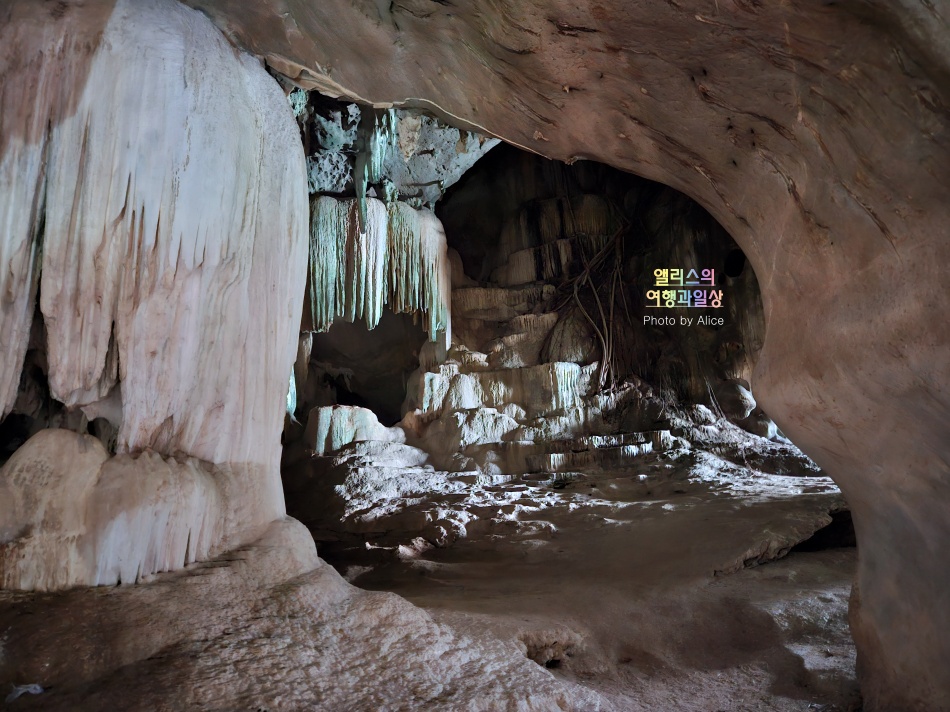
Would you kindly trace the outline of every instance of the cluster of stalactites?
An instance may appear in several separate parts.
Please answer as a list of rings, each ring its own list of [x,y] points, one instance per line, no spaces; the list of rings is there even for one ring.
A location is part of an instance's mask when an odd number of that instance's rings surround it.
[[[377,325],[386,304],[393,312],[423,313],[426,329],[432,341],[451,342],[451,281],[445,236],[440,221],[429,211],[414,209],[403,203],[393,202],[387,205],[377,199],[367,198],[365,229],[360,229],[358,200],[340,200],[323,195],[312,201],[310,259],[310,304],[314,330],[326,331],[337,318],[352,322],[362,318],[370,330]]]
[[[380,182],[383,177],[383,168],[389,151],[397,145],[397,122],[395,109],[378,111],[364,111],[359,124],[357,146],[358,152],[355,168],[355,180],[361,226],[366,227],[368,223],[367,189],[368,185]]]

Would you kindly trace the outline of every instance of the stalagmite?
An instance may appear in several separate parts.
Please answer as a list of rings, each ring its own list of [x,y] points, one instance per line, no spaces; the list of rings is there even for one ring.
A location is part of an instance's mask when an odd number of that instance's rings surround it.
[[[366,224],[364,232],[360,230],[357,200],[339,200],[321,195],[312,202],[310,265],[310,304],[314,329],[325,332],[337,318],[352,322],[362,318],[370,330],[377,325],[387,303],[394,312],[423,312],[425,325],[432,341],[451,342],[451,267],[441,223],[431,212],[414,209],[403,203],[395,202],[389,205],[372,198],[366,200]]]

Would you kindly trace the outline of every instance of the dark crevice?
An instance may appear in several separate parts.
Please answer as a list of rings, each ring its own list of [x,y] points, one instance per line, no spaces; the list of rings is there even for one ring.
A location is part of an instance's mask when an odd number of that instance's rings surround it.
[[[746,255],[739,249],[734,249],[726,255],[724,270],[726,276],[733,279],[742,275],[746,262]]]
[[[790,553],[805,552],[814,552],[832,549],[853,548],[857,546],[855,531],[853,525],[852,516],[850,510],[842,510],[831,514],[832,522],[818,530],[810,537],[792,548]]]

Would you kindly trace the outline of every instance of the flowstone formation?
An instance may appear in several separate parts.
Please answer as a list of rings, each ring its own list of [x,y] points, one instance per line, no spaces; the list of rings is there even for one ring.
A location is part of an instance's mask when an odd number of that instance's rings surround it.
[[[292,113],[278,85],[251,56],[235,51],[204,15],[169,0],[152,4],[124,0],[50,13],[31,3],[14,3],[0,29],[0,287],[0,415],[15,414],[26,442],[0,470],[1,510],[0,580],[5,588],[53,590],[83,584],[129,583],[154,572],[177,569],[253,539],[285,512],[278,473],[280,431],[287,373],[293,360],[306,265],[307,204],[305,169]]]
[[[347,391],[353,371],[351,362],[332,364],[324,350],[341,357],[335,337],[313,338],[331,330],[332,324],[361,322],[372,331],[386,314],[409,314],[414,321],[422,318],[428,338],[437,344],[437,352],[443,359],[451,340],[450,286],[451,266],[442,226],[430,208],[459,177],[499,141],[477,133],[459,130],[419,111],[379,109],[340,102],[316,93],[293,89],[288,97],[299,125],[307,162],[311,199],[310,264],[306,303],[288,409],[292,422],[295,411],[303,410],[302,420],[310,407],[339,404],[341,396],[332,382],[344,375]],[[285,443],[300,436],[300,428],[285,435]],[[334,416],[333,423],[349,422],[353,418]]]
[[[395,594],[365,591],[350,585],[317,557],[309,533],[297,521],[275,521],[258,541],[182,571],[160,575],[147,585],[77,589],[36,599],[0,590],[0,626],[4,631],[4,655],[0,660],[0,680],[10,709],[57,711],[119,709],[144,712],[157,708],[209,710],[264,709],[287,712],[303,709],[373,711],[396,708],[417,711],[438,711],[518,709],[528,712],[547,712],[597,707],[596,696],[575,691],[527,658],[518,642],[502,641],[480,626],[440,621]],[[33,691],[12,700],[11,682]]]

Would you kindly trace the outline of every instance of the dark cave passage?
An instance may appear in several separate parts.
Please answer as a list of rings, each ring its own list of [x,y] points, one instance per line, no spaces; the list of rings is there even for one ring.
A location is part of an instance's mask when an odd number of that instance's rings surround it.
[[[857,546],[856,537],[851,513],[848,509],[831,513],[832,521],[827,525],[816,531],[812,536],[793,547],[790,553],[803,552],[811,552],[844,548],[853,548]]]
[[[384,195],[390,222],[403,205],[433,205],[444,233],[445,267],[451,274],[452,342],[442,347],[423,328],[426,318],[384,309],[377,325],[370,329],[352,308],[353,324],[339,317],[325,333],[303,332],[298,356],[296,421],[285,433],[283,476],[290,514],[309,525],[325,558],[343,573],[385,566],[412,552],[467,546],[486,537],[520,539],[528,526],[517,507],[506,513],[505,498],[523,490],[526,503],[557,492],[559,506],[573,507],[572,501],[665,503],[709,497],[711,493],[768,489],[791,477],[791,492],[837,492],[820,469],[788,441],[755,400],[750,383],[765,328],[756,274],[730,235],[697,203],[670,188],[589,160],[564,165],[503,144],[491,148],[427,117],[399,110],[375,119],[378,132],[392,131],[379,173],[367,178],[367,206]],[[333,178],[332,168],[353,158],[344,146],[359,143],[359,110],[321,98],[310,102],[318,129],[310,128],[311,166],[320,168],[319,181],[354,219],[359,181],[352,169]],[[357,275],[374,253],[351,226],[339,236],[340,274]],[[386,260],[402,262],[390,239]],[[374,587],[386,588],[385,574],[373,574]],[[463,149],[480,152],[477,160],[454,154]],[[439,190],[419,193],[418,185],[435,183]],[[747,558],[769,562],[772,554]],[[779,550],[785,552],[809,532]]]
[[[428,174],[450,176],[458,182],[430,196],[445,231],[451,270],[455,341],[471,351],[485,353],[492,368],[517,368],[539,363],[597,364],[599,388],[613,389],[630,376],[651,384],[669,405],[703,405],[731,417],[750,432],[772,438],[782,435],[753,399],[750,383],[765,325],[757,281],[741,250],[718,223],[693,201],[673,189],[589,160],[570,165],[545,159],[502,143],[475,161],[456,157],[441,144],[436,123],[423,125],[430,133],[413,134],[415,154],[397,156],[388,175],[377,176],[369,186],[369,196],[389,192],[415,205],[421,200],[414,187]],[[298,372],[296,418],[304,424],[312,407],[342,405],[369,408],[383,426],[393,426],[420,404],[413,400],[410,374],[422,364],[426,368],[438,360],[415,317],[386,311],[374,330],[337,320],[328,333],[307,336],[308,368]],[[345,145],[358,144],[358,110],[313,94],[313,127],[302,130],[313,151],[314,186],[340,198],[357,189],[353,169],[340,170],[338,163],[353,159]],[[545,293],[527,305],[480,304],[506,292],[508,301],[534,288]],[[403,142],[402,130],[419,131],[420,121],[411,112],[394,119],[393,135]],[[719,296],[715,302],[705,302],[706,294]],[[661,282],[656,271],[671,275]]]
[[[385,309],[378,325],[370,331],[363,323],[336,322],[327,333],[313,333],[307,385],[298,389],[298,402],[310,407],[335,404],[364,407],[373,411],[381,423],[387,426],[395,425],[403,416],[402,407],[406,397],[408,376],[419,367],[419,355],[427,336],[412,315],[397,314]],[[298,407],[298,416],[304,417],[303,407]]]
[[[736,401],[736,385],[749,392],[752,372],[765,328],[758,283],[742,252],[725,230],[694,201],[670,188],[593,161],[578,161],[570,165],[540,157],[503,144],[493,149],[460,179],[436,206],[451,248],[458,250],[465,272],[456,288],[472,284],[509,288],[542,282],[557,289],[554,306],[562,323],[545,344],[554,358],[585,361],[603,360],[604,340],[614,380],[634,374],[686,403],[700,403],[718,409],[720,397],[729,409]],[[559,353],[558,344],[570,340],[565,330],[584,337],[587,348],[574,342],[575,353]],[[718,307],[701,308],[701,299],[714,292],[722,296]],[[655,270],[670,270],[670,278],[660,287]],[[708,282],[700,278],[703,268],[715,274]],[[700,315],[712,323],[700,326]],[[695,267],[694,279],[686,276]]]

